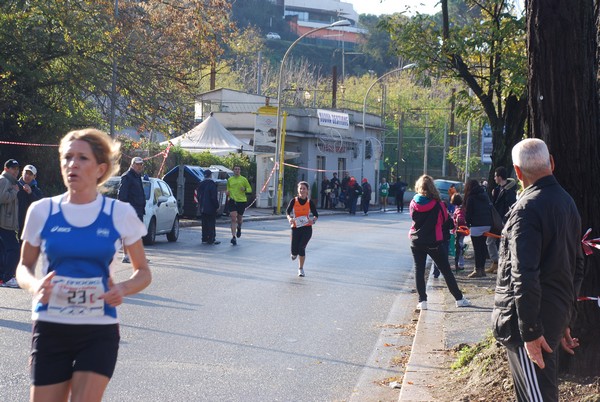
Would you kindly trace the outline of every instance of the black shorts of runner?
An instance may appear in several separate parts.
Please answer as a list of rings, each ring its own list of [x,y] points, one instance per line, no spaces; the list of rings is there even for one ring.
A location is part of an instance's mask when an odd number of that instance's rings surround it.
[[[292,229],[291,240],[291,255],[298,255],[304,257],[306,252],[306,248],[308,243],[312,236],[312,226],[303,226],[305,227],[294,228]]]
[[[100,325],[74,325],[35,321],[33,327],[33,332],[30,362],[30,374],[32,386],[42,386],[60,383],[70,380],[75,371],[88,371],[100,374],[111,379],[116,365],[120,337],[118,324]]]
[[[234,211],[238,213],[238,215],[243,216],[246,206],[246,202],[237,202],[232,199],[229,199],[229,205],[228,203],[229,210],[230,212],[234,212]]]

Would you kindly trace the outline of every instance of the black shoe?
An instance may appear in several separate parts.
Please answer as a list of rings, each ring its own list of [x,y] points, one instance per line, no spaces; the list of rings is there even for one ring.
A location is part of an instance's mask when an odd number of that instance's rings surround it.
[[[232,237],[231,242],[231,244],[235,246],[236,244],[237,246],[237,242],[235,237]]]
[[[215,241],[217,240],[210,242],[206,242],[210,245],[217,245],[221,243],[220,241]]]
[[[236,233],[236,237],[239,238],[241,237],[241,225],[238,224],[237,227]]]

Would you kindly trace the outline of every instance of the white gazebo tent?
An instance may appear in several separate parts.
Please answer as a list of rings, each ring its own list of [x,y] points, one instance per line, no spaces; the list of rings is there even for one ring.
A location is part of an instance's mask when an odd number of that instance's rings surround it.
[[[209,152],[213,154],[220,155],[245,151],[249,151],[250,146],[237,138],[222,125],[212,114],[201,123],[186,133],[182,135],[161,143],[161,145],[167,145],[170,141],[173,145],[177,145],[189,152]]]

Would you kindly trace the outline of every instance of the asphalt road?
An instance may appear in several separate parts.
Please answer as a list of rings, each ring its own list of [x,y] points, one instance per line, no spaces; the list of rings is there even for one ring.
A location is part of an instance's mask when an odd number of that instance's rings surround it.
[[[153,284],[141,294],[129,297],[119,311],[121,323],[121,346],[116,372],[105,394],[105,401],[360,401],[397,400],[398,392],[374,383],[398,374],[399,369],[388,364],[394,352],[383,344],[400,343],[398,332],[389,328],[410,322],[416,301],[411,270],[412,260],[407,242],[408,215],[384,214],[323,216],[315,227],[307,252],[304,278],[297,278],[296,263],[289,258],[289,228],[285,220],[246,222],[237,246],[231,247],[229,231],[224,222],[218,223],[217,236],[223,243],[216,246],[200,245],[200,227],[182,228],[178,243],[168,243],[163,236],[147,251],[153,273]],[[0,401],[28,401],[28,377],[27,364],[30,336],[30,296],[21,290],[0,289]],[[116,279],[124,279],[130,274],[130,266],[118,263]]]

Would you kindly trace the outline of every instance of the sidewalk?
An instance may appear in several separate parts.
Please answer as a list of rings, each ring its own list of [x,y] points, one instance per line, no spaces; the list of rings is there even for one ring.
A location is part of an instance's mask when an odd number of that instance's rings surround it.
[[[454,360],[452,355],[448,352],[463,344],[475,344],[482,340],[490,330],[496,276],[488,274],[483,278],[468,279],[467,275],[473,270],[473,260],[466,260],[465,270],[455,274],[458,284],[465,296],[471,300],[474,306],[463,308],[456,308],[454,299],[448,291],[443,277],[435,279],[431,273],[428,279],[427,289],[428,299],[428,310],[420,312],[409,361],[406,367],[400,394],[399,401],[431,401],[436,400],[433,392],[437,383],[444,381],[444,377],[448,375],[450,367]]]
[[[285,209],[282,209],[282,215],[277,215],[273,213],[273,208],[248,208],[244,214],[244,221],[258,221],[267,220],[286,219]],[[337,208],[333,210],[325,209],[318,209],[319,216],[348,214],[348,211],[341,208]],[[180,227],[185,227],[200,226],[200,219],[186,219],[180,219]],[[221,223],[227,223],[231,222],[227,216],[217,217],[217,226]],[[379,212],[379,209],[372,208],[369,212]],[[361,211],[359,215],[363,215]]]

